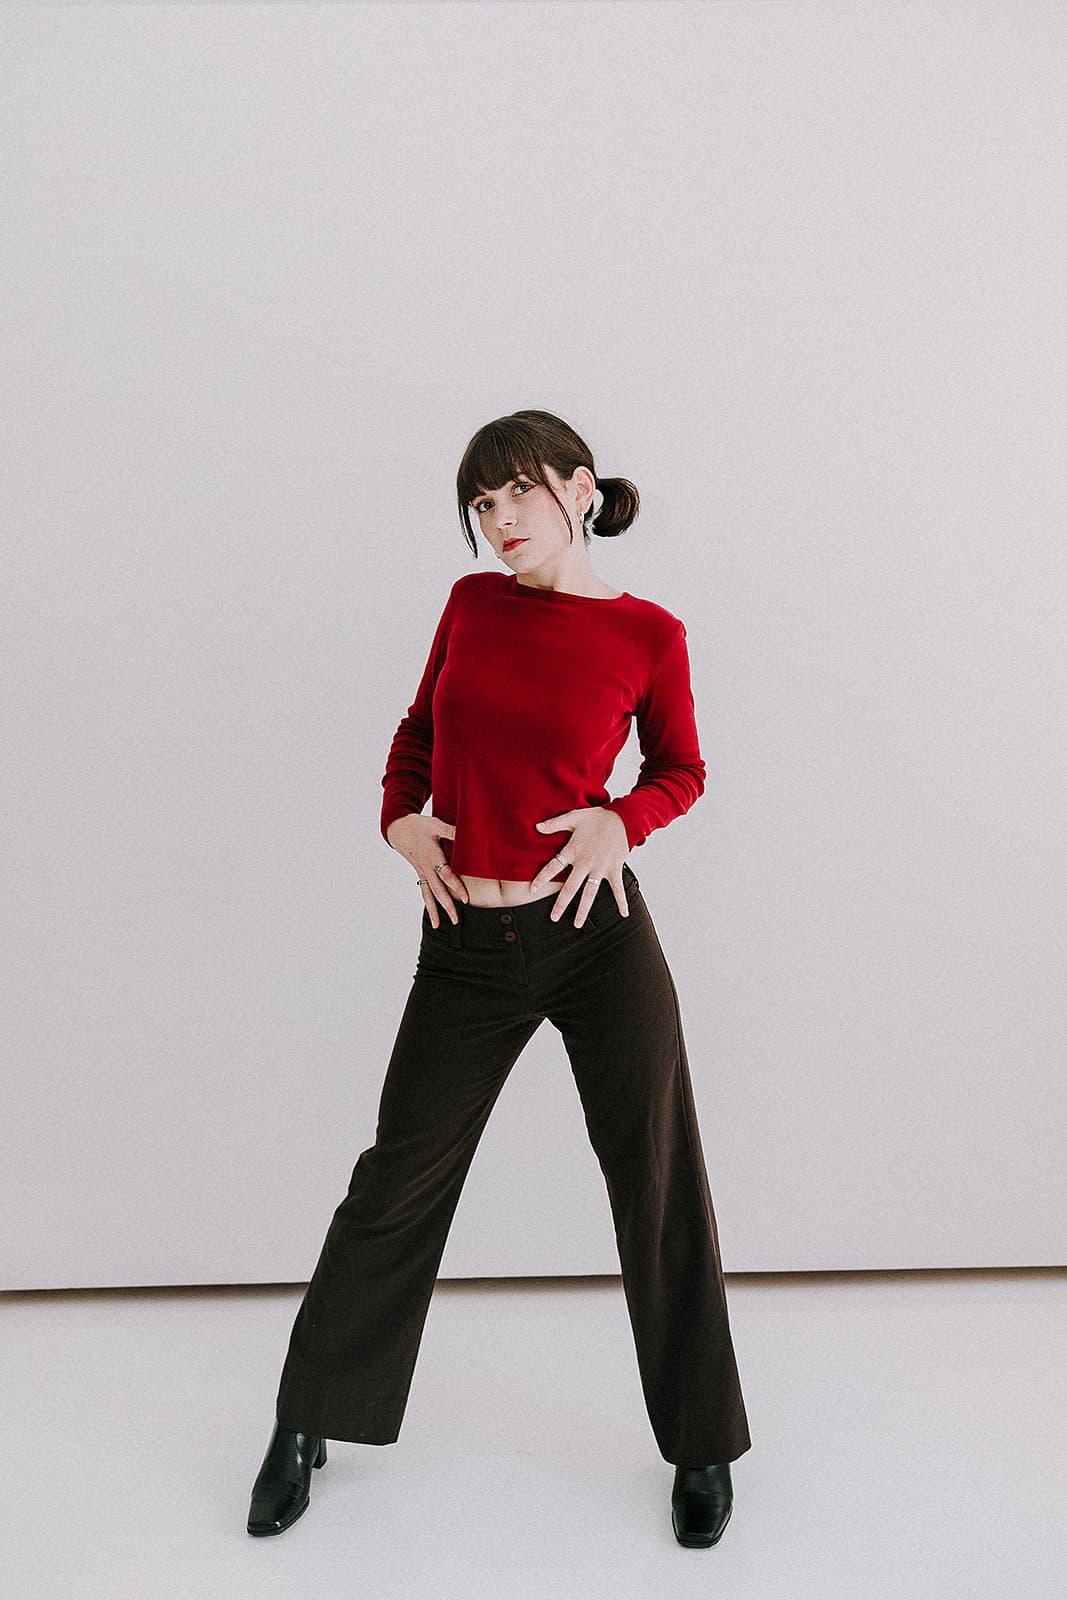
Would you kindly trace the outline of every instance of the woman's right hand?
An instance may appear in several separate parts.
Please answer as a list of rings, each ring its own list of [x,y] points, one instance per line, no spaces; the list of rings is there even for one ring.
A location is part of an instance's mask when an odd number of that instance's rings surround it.
[[[446,910],[453,923],[458,923],[458,916],[449,890],[464,903],[470,902],[468,892],[462,880],[447,864],[439,874],[435,869],[445,858],[439,842],[441,838],[455,839],[455,825],[444,822],[433,816],[412,813],[395,819],[385,831],[388,843],[408,860],[422,881],[420,887],[433,927],[438,929],[441,917],[435,906],[438,901]]]

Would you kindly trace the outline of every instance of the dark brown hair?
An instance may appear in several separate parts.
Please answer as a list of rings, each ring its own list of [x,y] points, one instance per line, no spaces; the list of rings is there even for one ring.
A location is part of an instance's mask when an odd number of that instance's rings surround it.
[[[585,466],[592,474],[604,501],[589,527],[599,537],[617,537],[633,523],[639,513],[639,492],[630,481],[618,478],[597,478],[590,449],[572,427],[553,414],[538,410],[523,410],[487,423],[473,436],[464,453],[456,478],[460,520],[466,541],[477,559],[479,549],[469,518],[469,503],[483,494],[491,492],[521,475],[548,488],[568,523],[568,513],[545,475],[544,466],[550,466],[560,478],[568,481],[578,466]],[[584,541],[589,542],[589,530],[583,526]],[[573,543],[574,527],[569,525]]]

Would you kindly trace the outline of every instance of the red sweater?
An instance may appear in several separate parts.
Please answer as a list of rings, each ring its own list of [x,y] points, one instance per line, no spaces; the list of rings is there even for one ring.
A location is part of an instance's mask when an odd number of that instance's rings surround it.
[[[575,808],[606,805],[623,819],[630,848],[643,844],[649,833],[687,811],[705,789],[706,768],[700,754],[684,624],[662,606],[626,593],[615,599],[581,596],[520,584],[516,575],[493,571],[466,575],[455,581],[440,619],[416,696],[394,735],[382,781],[381,833],[399,816],[420,812],[432,792],[433,815],[456,826],[456,839],[440,841],[454,871],[463,874],[528,882],[570,838],[570,829],[538,833],[535,823]],[[611,800],[605,786],[635,717],[642,760],[633,791]]]

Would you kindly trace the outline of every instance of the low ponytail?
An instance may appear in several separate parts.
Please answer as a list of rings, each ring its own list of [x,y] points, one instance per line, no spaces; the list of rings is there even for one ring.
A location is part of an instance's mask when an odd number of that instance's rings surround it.
[[[637,489],[631,481],[621,478],[597,478],[596,483],[597,493],[602,497],[600,505],[586,514],[585,523],[587,533],[606,538],[616,537],[630,527],[639,514],[640,503]]]

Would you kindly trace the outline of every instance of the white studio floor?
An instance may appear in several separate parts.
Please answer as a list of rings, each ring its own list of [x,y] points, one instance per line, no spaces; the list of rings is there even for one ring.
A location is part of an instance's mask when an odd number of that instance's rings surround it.
[[[1067,1269],[727,1276],[730,1315],[754,1447],[733,1465],[735,1511],[719,1545],[704,1551],[677,1546],[668,1517],[672,1469],[660,1458],[646,1417],[619,1279],[439,1282],[434,1295],[399,1443],[384,1448],[332,1442],[305,1515],[281,1536],[252,1539],[245,1530],[250,1490],[271,1433],[277,1377],[303,1286],[0,1294],[4,1508],[0,1538],[0,1591],[29,1600],[295,1600],[306,1595],[381,1600],[678,1600],[707,1595],[739,1600],[1061,1600],[1067,1593],[1067,1511],[1063,1470],[1067,1407]]]

